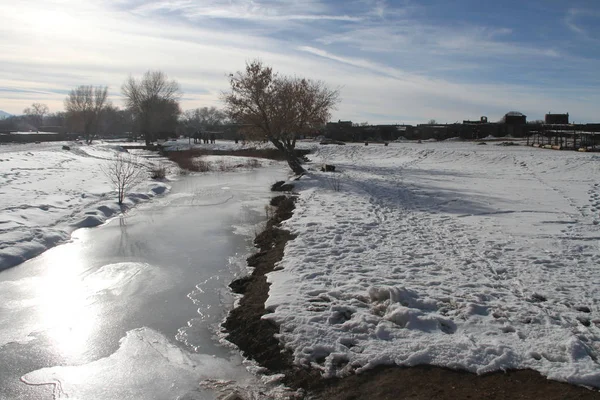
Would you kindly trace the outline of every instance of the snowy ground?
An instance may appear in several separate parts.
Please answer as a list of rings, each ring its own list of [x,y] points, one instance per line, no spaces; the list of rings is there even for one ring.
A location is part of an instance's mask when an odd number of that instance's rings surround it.
[[[99,143],[90,146],[68,142],[54,142],[33,144],[10,144],[0,145],[0,270],[10,267],[39,254],[48,248],[69,240],[71,233],[74,229],[99,225],[122,210],[116,202],[116,193],[101,168],[122,151],[117,144]],[[124,204],[125,208],[149,199],[168,190],[168,185],[148,179],[129,193]],[[150,166],[158,162],[144,157],[138,157],[141,165]],[[69,151],[61,147],[66,144],[71,147]],[[142,156],[150,153],[138,152]]]
[[[293,353],[297,362],[322,368],[326,375],[341,375],[383,364],[407,365],[430,364],[481,373],[512,368],[532,368],[553,379],[600,388],[600,224],[600,154],[563,152],[519,146],[513,147],[456,142],[412,144],[323,146],[311,157],[315,166],[324,162],[337,166],[336,174],[313,171],[295,184],[300,194],[294,216],[283,225],[299,236],[288,243],[279,270],[270,274],[269,318],[281,325],[280,339]]]
[[[294,352],[297,362],[315,365],[331,376],[383,364],[414,365],[424,363],[465,369],[479,373],[508,368],[532,368],[556,380],[600,387],[600,280],[597,270],[600,263],[600,154],[561,152],[522,147],[481,146],[460,142],[422,143],[410,142],[381,145],[318,146],[313,158],[314,170],[295,184],[301,194],[293,217],[284,224],[299,236],[287,244],[281,270],[268,275],[272,285],[267,306],[274,311],[269,317],[282,325],[280,340]],[[63,143],[0,145],[0,269],[7,268],[69,238],[74,228],[99,224],[119,211],[113,190],[99,167],[118,153],[118,144],[70,145],[72,150],[62,150]],[[136,188],[126,201],[128,207],[169,189],[165,184],[148,181]],[[336,174],[318,172],[316,166],[325,162],[337,166]],[[201,147],[234,148],[243,146],[227,142]],[[313,147],[314,143],[301,143],[300,147]],[[185,148],[184,140],[172,143]]]

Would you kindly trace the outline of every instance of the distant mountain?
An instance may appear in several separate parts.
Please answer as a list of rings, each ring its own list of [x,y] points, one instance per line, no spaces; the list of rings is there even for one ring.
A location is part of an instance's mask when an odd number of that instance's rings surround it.
[[[10,114],[1,110],[0,111],[0,119],[5,119],[12,116],[12,114]]]

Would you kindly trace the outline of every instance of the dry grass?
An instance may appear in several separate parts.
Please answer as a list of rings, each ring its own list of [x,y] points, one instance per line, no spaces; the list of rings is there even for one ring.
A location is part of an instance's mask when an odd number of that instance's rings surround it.
[[[160,162],[159,163],[151,167],[150,170],[151,178],[156,180],[160,180],[165,179],[165,178],[167,174],[167,167],[164,163]]]
[[[341,177],[339,173],[331,173],[327,175],[326,174],[325,179],[328,185],[333,191],[337,192],[341,191],[342,185],[342,181]]]
[[[198,148],[180,151],[172,151],[165,154],[170,160],[178,164],[182,170],[197,172],[207,172],[212,170],[207,168],[201,161],[199,164],[197,159],[207,155],[232,156],[255,158],[245,163],[233,166],[228,166],[223,163],[223,166],[218,166],[216,170],[227,171],[237,168],[255,168],[260,166],[260,162],[255,159],[267,159],[279,161],[285,161],[285,155],[280,151],[276,149],[258,149],[254,148],[235,150],[215,150]],[[304,156],[309,152],[305,150],[296,150],[299,157]]]
[[[169,159],[177,164],[181,168],[182,173],[191,172],[228,172],[243,168],[257,168],[261,166],[260,161],[256,158],[263,158],[272,159],[273,154],[269,149],[265,155],[263,150],[256,150],[226,151],[209,151],[201,149],[192,149],[194,150],[176,151],[170,152],[166,154]],[[255,157],[233,164],[228,163],[224,160],[220,160],[212,162],[201,159],[206,155],[228,155],[240,157]],[[259,157],[260,154],[264,157]]]

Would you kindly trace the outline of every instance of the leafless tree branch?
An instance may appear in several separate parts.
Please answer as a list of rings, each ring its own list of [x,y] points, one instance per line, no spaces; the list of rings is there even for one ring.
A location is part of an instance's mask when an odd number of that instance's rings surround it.
[[[297,138],[313,131],[326,123],[330,116],[330,111],[339,103],[339,90],[332,90],[323,82],[297,77],[281,76],[273,72],[272,68],[264,65],[261,61],[256,60],[246,64],[246,69],[230,76],[230,91],[222,94],[222,98],[226,105],[226,113],[233,121],[243,124],[243,130],[247,139],[268,140],[277,148],[285,153],[291,168],[297,175],[305,172],[294,152]]]
[[[121,205],[127,192],[136,185],[144,181],[147,177],[147,173],[145,169],[135,157],[123,154],[118,154],[115,158],[105,165],[101,166],[103,172],[117,191],[118,195],[118,204]]]
[[[96,87],[89,85],[81,85],[71,91],[65,100],[65,108],[72,126],[82,130],[87,143],[91,143],[93,137],[97,132],[100,119],[104,110],[110,105],[108,101],[108,86],[101,87],[101,86]]]
[[[140,130],[146,140],[146,144],[149,144],[156,139],[156,134],[162,130],[173,128],[177,125],[177,120],[181,112],[178,104],[182,94],[178,83],[174,80],[169,80],[166,74],[161,71],[147,71],[142,78],[138,80],[131,76],[126,81],[122,86],[122,92],[125,97],[126,105],[134,114],[138,121]]]

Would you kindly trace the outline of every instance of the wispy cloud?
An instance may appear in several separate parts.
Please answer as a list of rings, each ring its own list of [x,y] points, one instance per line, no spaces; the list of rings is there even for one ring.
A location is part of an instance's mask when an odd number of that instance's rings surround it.
[[[579,34],[585,34],[585,31],[576,24],[576,22],[577,16],[582,14],[583,10],[571,8],[567,12],[566,16],[565,17],[565,23],[568,27],[570,29],[575,32]]]
[[[580,8],[569,8],[565,16],[564,21],[565,25],[573,32],[585,39],[596,42],[600,42],[600,37],[591,35],[591,30],[595,28],[596,34],[598,33],[598,20],[600,17],[600,11],[596,10]]]
[[[375,63],[365,59],[352,58],[334,55],[324,50],[308,46],[301,46],[297,49],[324,58],[373,72],[383,75],[398,79],[415,80],[417,76],[410,76],[398,69]]]
[[[541,48],[507,40],[513,31],[508,28],[491,28],[479,26],[457,27],[448,27],[437,25],[427,25],[407,20],[384,24],[380,23],[368,25],[364,24],[356,28],[350,27],[345,31],[317,38],[317,42],[328,45],[344,44],[362,51],[391,53],[400,52],[416,54],[426,52],[438,54],[457,55],[466,55],[483,58],[494,56],[535,56],[558,57],[560,54],[558,50],[551,48]]]
[[[187,18],[215,18],[260,21],[293,21],[297,20],[312,21],[322,20],[341,21],[353,21],[358,22],[362,18],[345,14],[330,14],[327,6],[322,2],[309,0],[299,1],[258,1],[234,0],[227,2],[213,0],[200,3],[187,0],[159,0],[133,6],[130,11],[144,15],[165,12],[176,12]]]

